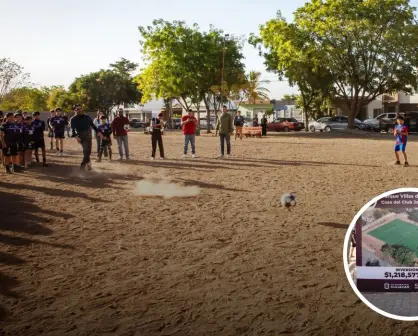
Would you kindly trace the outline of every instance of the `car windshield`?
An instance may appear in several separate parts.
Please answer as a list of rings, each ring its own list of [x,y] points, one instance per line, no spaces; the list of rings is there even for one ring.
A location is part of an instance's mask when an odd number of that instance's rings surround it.
[[[362,123],[362,121],[360,121],[360,120],[356,118],[355,121],[357,123]]]
[[[329,117],[324,117],[319,119],[318,118],[317,122],[325,122],[331,120],[331,118]]]
[[[293,118],[289,118],[288,121],[291,122],[297,122],[297,120]]]

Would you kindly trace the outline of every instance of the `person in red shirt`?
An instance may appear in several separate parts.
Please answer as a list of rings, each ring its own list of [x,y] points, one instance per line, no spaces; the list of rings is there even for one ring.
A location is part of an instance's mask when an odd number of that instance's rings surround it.
[[[183,116],[181,120],[181,124],[183,129],[184,139],[184,153],[183,158],[187,158],[188,145],[190,141],[192,157],[194,158],[196,157],[195,150],[195,135],[197,123],[198,122],[196,118],[194,116],[194,112],[190,109],[189,108],[188,113],[188,114]]]
[[[114,137],[117,141],[119,154],[119,160],[123,160],[123,153],[122,146],[123,144],[126,160],[129,160],[130,158],[129,154],[128,139],[129,119],[124,116],[124,111],[121,107],[118,111],[118,115],[114,119],[111,126],[113,133]]]

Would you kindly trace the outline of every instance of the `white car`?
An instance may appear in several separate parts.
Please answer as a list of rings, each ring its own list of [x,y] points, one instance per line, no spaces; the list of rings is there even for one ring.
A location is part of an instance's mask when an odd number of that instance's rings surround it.
[[[378,127],[381,120],[391,120],[395,121],[397,116],[397,114],[395,113],[384,113],[379,115],[375,118],[369,119],[364,120],[363,122],[366,124],[368,124]]]

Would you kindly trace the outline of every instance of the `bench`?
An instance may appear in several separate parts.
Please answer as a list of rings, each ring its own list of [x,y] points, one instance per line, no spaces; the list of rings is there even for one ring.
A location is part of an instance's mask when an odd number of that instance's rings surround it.
[[[262,134],[262,127],[244,127],[243,130],[243,134],[246,138],[251,137],[257,137],[261,138]]]

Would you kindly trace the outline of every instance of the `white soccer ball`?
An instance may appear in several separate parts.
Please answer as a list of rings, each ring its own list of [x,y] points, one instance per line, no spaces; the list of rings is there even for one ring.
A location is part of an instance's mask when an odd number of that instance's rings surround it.
[[[280,201],[281,205],[288,208],[296,205],[296,195],[293,193],[286,193],[282,195]]]

